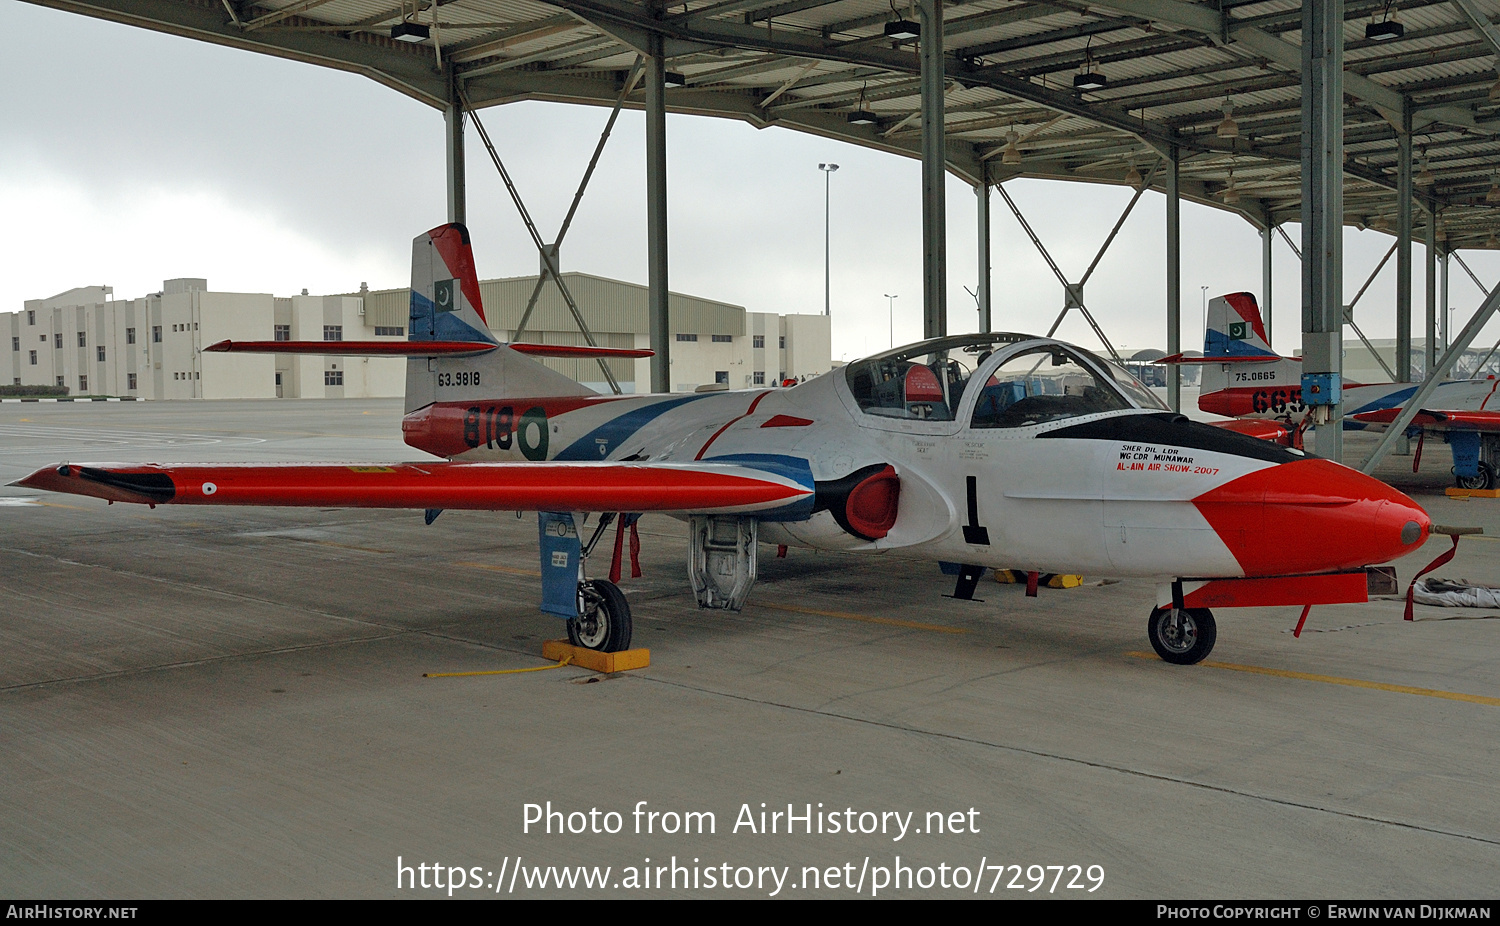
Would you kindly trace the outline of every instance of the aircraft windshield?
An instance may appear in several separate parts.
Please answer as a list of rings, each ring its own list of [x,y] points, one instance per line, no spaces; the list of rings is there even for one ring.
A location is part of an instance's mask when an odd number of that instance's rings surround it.
[[[978,345],[936,344],[928,343],[900,353],[893,353],[850,364],[846,372],[847,382],[861,410],[869,414],[895,418],[942,421],[954,420],[965,389],[975,368],[989,355],[988,346],[976,351]]]
[[[1007,360],[988,377],[977,402],[972,421],[973,428],[1007,428],[1029,426],[1071,417],[1132,408],[1113,381],[1102,378],[1069,351],[1053,344],[1021,353]],[[1153,397],[1147,408],[1159,405]]]
[[[1104,358],[1094,355],[1096,360],[1112,375],[1116,384],[1137,406],[1146,409],[1169,411],[1170,407],[1153,391],[1122,366]]]

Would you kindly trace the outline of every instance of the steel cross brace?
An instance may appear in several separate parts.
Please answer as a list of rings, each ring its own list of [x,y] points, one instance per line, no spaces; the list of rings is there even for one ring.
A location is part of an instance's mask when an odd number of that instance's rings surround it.
[[[1397,379],[1397,376],[1354,321],[1352,311],[1354,307],[1396,250],[1398,244],[1394,243],[1367,278],[1365,282],[1349,305],[1345,307],[1344,320],[1354,331],[1366,348],[1394,383]],[[1283,225],[1276,225],[1276,230],[1291,249],[1296,257],[1300,260],[1302,256],[1299,248],[1286,232]]]
[[[1396,251],[1398,242],[1393,242],[1390,248],[1371,272],[1353,299],[1344,309],[1344,320],[1354,331],[1366,348],[1385,372],[1392,382],[1397,381],[1397,376],[1358,326],[1353,317],[1353,309],[1386,264]]]
[[[1285,229],[1284,224],[1277,224],[1276,229],[1286,243],[1291,249],[1296,257],[1301,261],[1302,255],[1299,246],[1291,239]]]
[[[460,89],[458,95],[463,108],[469,113],[479,134],[543,261],[543,276],[550,275],[557,285],[587,344],[594,347],[599,346],[560,274],[554,253],[549,250],[543,241],[511,178],[481,121],[477,112]],[[616,380],[603,357],[597,359],[600,368],[615,395],[622,392]]]
[[[1071,283],[1055,262],[1014,201],[1001,183],[995,187],[1049,267],[1062,284],[1066,294],[1072,294],[1078,308],[1110,355],[1117,362],[1124,364],[1118,353],[1084,303],[1082,297],[1083,288],[1145,191],[1150,188],[1153,180],[1163,162],[1158,160],[1139,186],[1077,284]],[[1065,306],[1047,332],[1047,337],[1052,337],[1072,307],[1065,298]]]
[[[1483,303],[1436,364],[1432,373],[1402,408],[1400,413],[1387,429],[1374,450],[1358,469],[1369,475],[1403,435],[1407,428],[1451,368],[1456,358],[1466,351],[1474,338],[1500,306],[1500,284],[1489,291]]]
[[[1447,253],[1454,258],[1480,289],[1483,292],[1486,288],[1477,276],[1462,258],[1458,251],[1454,250]],[[1471,377],[1478,376],[1488,362],[1500,347],[1500,339],[1496,343],[1484,357],[1470,372]]]
[[[552,246],[552,252],[556,256],[565,237],[621,110],[624,100],[633,89],[641,73],[644,59],[638,55],[611,112],[570,206]],[[528,301],[526,308],[512,336],[513,340],[517,339],[524,331],[550,273],[541,273]]]
[[[1447,253],[1456,260],[1482,292],[1487,291],[1487,289],[1477,276],[1462,258],[1457,250],[1454,250]]]

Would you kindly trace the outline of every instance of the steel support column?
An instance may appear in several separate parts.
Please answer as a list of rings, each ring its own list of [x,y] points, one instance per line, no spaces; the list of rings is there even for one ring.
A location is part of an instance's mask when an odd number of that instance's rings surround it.
[[[650,346],[654,353],[651,362],[651,390],[658,393],[670,392],[670,338],[668,275],[667,176],[665,86],[666,69],[661,36],[652,35],[646,63],[646,132],[648,275],[648,326]]]
[[[464,106],[450,75],[448,102],[444,112],[446,152],[445,160],[447,215],[447,221],[451,223],[466,223],[466,178],[464,152]]]
[[[1273,250],[1272,245],[1275,232],[1272,223],[1272,210],[1268,204],[1263,210],[1262,255],[1262,292],[1261,307],[1268,345],[1274,345],[1273,318]]]
[[[1432,378],[1437,356],[1437,264],[1436,217],[1429,202],[1428,218],[1425,233],[1426,264],[1425,297],[1425,319],[1424,380]]]
[[[922,213],[924,283],[924,338],[940,337],[947,334],[946,289],[946,238],[945,195],[946,165],[944,131],[943,0],[920,0],[918,8],[921,19],[920,55],[921,79],[923,208]]]
[[[1440,274],[1440,295],[1439,299],[1440,321],[1440,340],[1443,350],[1448,349],[1451,318],[1451,312],[1449,298],[1449,286],[1450,252],[1444,247],[1441,253]]]
[[[1326,376],[1333,384],[1342,381],[1342,323],[1343,117],[1344,0],[1306,0],[1302,12],[1302,128],[1301,151],[1302,189],[1303,376]],[[1342,462],[1341,403],[1314,406],[1317,454],[1337,462]],[[1303,387],[1304,402],[1310,397],[1308,387]]]
[[[1166,219],[1166,350],[1169,357],[1181,353],[1180,329],[1181,325],[1180,261],[1181,251],[1180,216],[1180,149],[1174,145],[1168,149],[1165,167]],[[1179,365],[1173,364],[1168,367],[1168,404],[1175,411],[1181,411],[1181,374]]]
[[[978,318],[978,331],[983,332],[993,331],[992,310],[990,224],[990,190],[988,164],[984,161],[981,165],[981,182],[976,190],[977,197],[978,281],[977,288]]]
[[[1402,131],[1398,135],[1397,194],[1397,247],[1395,368],[1396,381],[1405,383],[1412,382],[1411,346],[1412,224],[1412,153],[1411,136],[1412,118],[1410,101],[1406,100],[1403,107]]]

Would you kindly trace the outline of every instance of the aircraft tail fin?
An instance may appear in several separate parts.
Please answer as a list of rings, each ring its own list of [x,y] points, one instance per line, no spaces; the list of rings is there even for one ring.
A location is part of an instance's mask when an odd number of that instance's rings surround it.
[[[438,401],[461,401],[508,396],[555,397],[595,394],[591,389],[525,355],[529,352],[558,357],[544,346],[502,345],[492,332],[485,314],[468,231],[462,224],[450,223],[420,234],[413,241],[408,346],[430,343],[434,349],[425,355],[409,349],[405,404],[408,414]],[[473,344],[475,351],[465,353],[462,345]]]
[[[1261,357],[1274,358],[1278,356],[1268,343],[1261,313],[1254,295],[1247,292],[1227,294],[1213,298],[1208,302],[1204,349],[1204,357]]]
[[[413,242],[411,289],[409,315],[409,339],[413,341],[433,341],[498,343],[485,318],[468,230],[461,224],[453,223],[435,228],[416,237]]]

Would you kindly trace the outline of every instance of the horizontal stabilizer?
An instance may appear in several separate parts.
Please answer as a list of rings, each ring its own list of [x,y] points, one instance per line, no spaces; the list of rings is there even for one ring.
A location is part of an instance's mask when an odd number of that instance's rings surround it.
[[[1442,410],[1420,409],[1409,424],[1436,431],[1463,430],[1495,432],[1500,430],[1500,412],[1479,410]],[[1350,415],[1355,420],[1369,424],[1391,424],[1403,409],[1397,406]]]
[[[810,515],[815,487],[786,475],[731,463],[622,463],[601,461],[573,463],[401,463],[386,465],[246,465],[64,464],[44,467],[13,485],[125,502],[165,504],[436,509],[723,513],[752,513],[804,504]]]
[[[1256,356],[1236,355],[1227,355],[1204,357],[1189,357],[1179,353],[1156,360],[1150,363],[1162,365],[1199,365],[1229,363],[1266,363],[1284,359],[1290,359],[1300,361],[1300,358],[1283,358],[1272,355]]]
[[[557,358],[628,358],[639,359],[654,356],[654,351],[649,349],[610,348],[591,346],[554,345],[527,343],[512,343],[506,345],[516,352],[528,355]]]
[[[496,350],[498,344],[470,341],[243,341],[222,340],[202,349],[207,352],[302,354],[337,356],[397,357],[452,356],[477,355]]]

